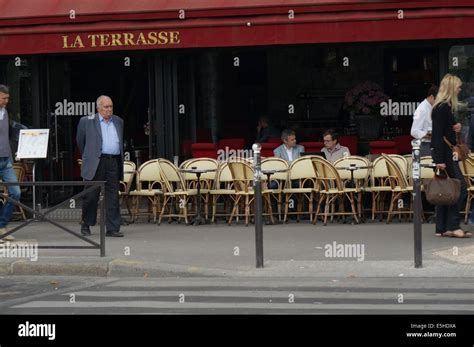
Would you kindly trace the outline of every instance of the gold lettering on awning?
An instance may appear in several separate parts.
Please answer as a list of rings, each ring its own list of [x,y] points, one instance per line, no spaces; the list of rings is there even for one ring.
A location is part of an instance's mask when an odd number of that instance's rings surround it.
[[[175,45],[180,43],[180,32],[176,31],[153,31],[149,32],[130,33],[132,32],[115,33],[81,34],[75,35],[62,35],[62,49],[68,49],[95,48],[106,47],[150,46],[169,45]]]

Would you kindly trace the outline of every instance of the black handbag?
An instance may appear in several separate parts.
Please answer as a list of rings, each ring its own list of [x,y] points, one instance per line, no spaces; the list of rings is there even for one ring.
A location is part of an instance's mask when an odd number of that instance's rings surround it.
[[[424,179],[423,182],[424,189],[426,196],[427,201],[433,205],[444,205],[448,206],[456,204],[459,198],[461,191],[461,184],[460,179],[450,178],[445,169],[444,171],[446,176],[435,174],[432,179]]]

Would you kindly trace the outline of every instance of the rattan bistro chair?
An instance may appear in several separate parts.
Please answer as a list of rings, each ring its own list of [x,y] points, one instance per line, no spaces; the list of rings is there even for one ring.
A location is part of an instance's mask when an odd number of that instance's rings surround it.
[[[332,163],[321,157],[315,157],[311,159],[314,169],[317,174],[319,185],[320,183],[319,192],[320,196],[313,224],[316,223],[323,201],[325,205],[323,216],[324,225],[327,225],[327,220],[328,216],[338,216],[351,215],[357,224],[359,221],[355,205],[355,193],[357,192],[356,188],[349,188],[345,187],[337,169],[336,169]],[[344,199],[347,198],[351,205],[351,212],[345,212],[344,207]],[[339,208],[337,212],[335,212],[333,207],[336,200],[339,202]]]
[[[229,162],[222,162],[219,166],[216,175],[214,186],[210,191],[212,212],[212,222],[216,222],[216,217],[230,217],[236,198],[235,193],[233,186],[233,180],[231,172],[229,166]],[[223,212],[218,211],[217,206],[219,201],[223,201]],[[233,207],[226,208],[231,205]]]
[[[298,223],[301,215],[309,214],[310,218],[310,221],[313,222],[313,204],[318,191],[317,176],[312,163],[311,159],[318,156],[304,156],[291,162],[289,169],[288,176],[287,186],[282,190],[285,197],[284,223],[288,221],[288,215],[297,215],[297,221]],[[292,198],[297,198],[297,212],[289,212],[289,205]],[[308,207],[307,211],[303,211],[304,203],[307,202]]]
[[[158,222],[160,225],[163,217],[174,217],[183,218],[186,224],[188,224],[188,205],[191,197],[197,197],[197,189],[188,189],[184,179],[178,170],[178,168],[171,162],[165,159],[158,159],[158,163],[163,178],[164,186],[164,199]],[[178,213],[174,211],[176,210],[183,211]],[[164,213],[167,209],[168,213]]]
[[[148,215],[148,222],[153,215],[153,221],[156,222],[161,200],[163,195],[163,181],[160,173],[160,169],[158,163],[158,159],[153,159],[141,164],[136,173],[136,189],[132,191],[129,191],[128,195],[132,197],[132,221],[137,220],[139,215]],[[140,200],[145,197],[148,207],[146,211],[140,211]]]
[[[277,210],[279,221],[281,221],[282,210],[283,196],[283,192],[288,183],[288,175],[289,165],[287,161],[283,159],[274,157],[270,157],[263,160],[261,164],[261,170],[282,170],[282,172],[276,172],[270,176],[270,182],[266,182],[267,188],[271,191],[271,195],[277,202]],[[270,188],[272,182],[276,182],[277,185],[276,188]],[[262,179],[268,179],[265,175]]]
[[[465,215],[464,223],[467,223],[469,217],[470,209],[471,211],[472,200],[474,197],[474,158],[470,155],[469,158],[463,161],[459,161],[459,165],[462,173],[466,182],[467,188],[467,198],[465,208],[463,212]],[[430,176],[433,177],[433,171]]]
[[[363,194],[365,191],[368,184],[368,180],[369,176],[371,163],[367,158],[359,156],[348,156],[350,157],[343,158],[336,160],[333,164],[336,169],[341,168],[345,168],[350,166],[355,165],[362,168],[353,171],[353,173],[351,176],[351,171],[346,169],[339,169],[338,172],[340,177],[343,182],[344,186],[347,187],[353,177],[354,183],[354,188],[356,189],[358,217],[361,218],[363,214]]]
[[[200,191],[201,197],[204,202],[206,220],[208,216],[210,196],[210,191],[214,186],[214,182],[216,177],[217,171],[219,164],[217,160],[210,158],[195,158],[187,160],[180,165],[180,169],[189,169],[193,168],[200,169],[210,169],[215,171],[206,172],[201,174],[200,179]],[[185,181],[187,189],[192,189],[197,188],[197,178],[196,174],[186,172],[181,174]]]
[[[120,185],[119,196],[120,198],[119,202],[121,206],[124,199],[130,217],[132,214],[129,203],[130,192],[136,172],[136,164],[131,161],[124,161],[124,178],[120,181]]]
[[[228,222],[229,226],[232,222],[233,218],[239,216],[239,203],[243,202],[244,206],[245,225],[248,226],[251,212],[251,207],[254,200],[254,191],[253,187],[254,171],[252,167],[249,163],[242,161],[230,161],[228,164],[230,169],[233,181],[233,187],[235,191],[235,200],[231,215]],[[269,211],[263,215],[269,215],[272,224],[274,223],[270,197],[271,191],[267,189],[262,189],[262,195],[263,201],[266,206],[265,210]]]
[[[402,170],[397,162],[387,155],[383,154],[387,167],[391,189],[391,194],[390,205],[389,210],[387,216],[387,223],[390,223],[393,215],[396,214],[406,214],[413,215],[412,204],[412,198],[413,186],[409,185],[409,183],[405,173]],[[408,206],[405,206],[403,199],[402,200],[403,195],[408,195],[409,200]]]
[[[365,188],[365,191],[371,193],[372,197],[371,213],[372,217],[372,221],[374,221],[377,214],[382,218],[384,213],[388,213],[388,210],[385,210],[385,198],[386,194],[390,194],[392,190],[390,183],[389,175],[385,161],[385,158],[382,156],[378,156],[372,163],[372,168],[370,172],[369,186]]]

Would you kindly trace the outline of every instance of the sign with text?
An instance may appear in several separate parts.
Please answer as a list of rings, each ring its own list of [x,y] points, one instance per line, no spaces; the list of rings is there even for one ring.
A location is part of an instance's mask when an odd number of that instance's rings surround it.
[[[179,31],[151,31],[135,33],[131,32],[113,33],[84,34],[70,35],[62,35],[62,49],[69,49],[98,48],[105,47],[120,47],[134,46],[138,47],[151,46],[156,47],[162,45],[177,45],[181,43],[179,34]]]
[[[49,135],[49,129],[21,129],[19,139],[18,152],[17,157],[20,159],[25,159],[46,158],[47,156],[48,145]]]

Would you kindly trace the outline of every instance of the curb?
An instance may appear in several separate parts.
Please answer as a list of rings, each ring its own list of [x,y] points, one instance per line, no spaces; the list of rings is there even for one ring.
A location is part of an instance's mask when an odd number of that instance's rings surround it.
[[[411,261],[378,261],[359,263],[340,261],[267,261],[263,269],[249,268],[232,269],[212,268],[142,261],[138,260],[118,258],[96,258],[84,259],[84,257],[49,257],[37,262],[32,262],[25,259],[8,262],[0,262],[0,276],[29,276],[41,275],[62,276],[109,277],[139,277],[143,278],[178,277],[239,277],[243,278],[266,277],[298,277],[319,278],[326,277],[341,278],[388,277],[392,278],[399,277],[411,278],[416,277],[473,278],[474,270],[474,265],[461,264],[443,261],[425,261],[422,269],[415,269]]]

